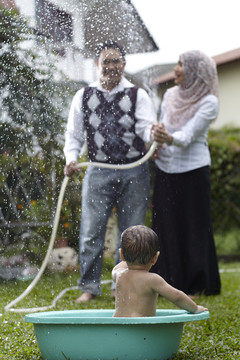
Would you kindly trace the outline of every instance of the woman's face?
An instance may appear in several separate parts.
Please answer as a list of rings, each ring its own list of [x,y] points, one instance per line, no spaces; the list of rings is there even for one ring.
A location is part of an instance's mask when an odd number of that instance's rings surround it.
[[[182,65],[181,59],[179,59],[178,63],[174,68],[174,81],[176,85],[181,85],[184,79],[184,71]]]

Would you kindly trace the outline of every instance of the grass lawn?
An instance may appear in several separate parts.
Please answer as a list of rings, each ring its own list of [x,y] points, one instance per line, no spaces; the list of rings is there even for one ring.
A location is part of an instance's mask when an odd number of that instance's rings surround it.
[[[239,339],[240,323],[240,272],[221,271],[222,291],[221,295],[208,297],[202,296],[197,302],[207,307],[210,312],[210,319],[206,320],[187,323],[184,326],[183,334],[179,352],[175,355],[174,360],[209,360],[218,359],[231,360],[240,360],[240,343]],[[25,313],[4,313],[4,306],[14,299],[23,292],[30,282],[14,281],[5,282],[0,280],[0,311],[1,315],[0,320],[1,325],[0,332],[0,359],[9,360],[17,359],[30,360],[42,360],[35,338],[32,324],[24,322]],[[65,288],[75,286],[79,276],[76,272],[68,273],[44,274],[42,278],[37,285],[29,295],[16,306],[24,308],[49,305],[56,296]],[[95,299],[89,304],[85,304],[80,306],[74,303],[75,298],[79,296],[78,290],[73,290],[66,293],[63,298],[58,301],[57,305],[53,310],[79,309],[96,308],[114,308],[114,302],[110,297],[110,285],[105,285],[102,287],[103,295]],[[113,265],[111,261],[105,259],[102,279],[110,279],[110,273]],[[220,263],[220,269],[228,270],[240,268],[240,263],[234,263],[228,264]],[[161,298],[158,299],[158,308],[175,308],[172,304]]]

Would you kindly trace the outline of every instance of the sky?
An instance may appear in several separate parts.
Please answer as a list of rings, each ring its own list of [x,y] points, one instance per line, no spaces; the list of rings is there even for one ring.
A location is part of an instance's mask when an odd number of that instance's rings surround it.
[[[173,63],[177,62],[180,54],[186,51],[197,49],[202,51],[211,57],[240,47],[240,41],[239,0],[163,0],[132,0],[132,2],[156,43],[161,50],[155,53],[128,55],[127,60],[126,71],[132,73],[157,64]]]

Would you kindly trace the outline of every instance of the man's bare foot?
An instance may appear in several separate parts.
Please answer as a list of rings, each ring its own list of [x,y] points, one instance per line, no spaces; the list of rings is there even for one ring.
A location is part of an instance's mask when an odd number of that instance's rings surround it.
[[[80,297],[75,300],[76,303],[85,303],[90,301],[95,298],[95,295],[92,294],[87,292],[84,292]]]

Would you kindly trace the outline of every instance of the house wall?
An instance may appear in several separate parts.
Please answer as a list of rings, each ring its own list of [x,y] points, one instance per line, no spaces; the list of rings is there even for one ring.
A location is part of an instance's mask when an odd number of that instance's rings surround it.
[[[51,3],[55,5],[60,9],[65,11],[72,16],[73,22],[73,43],[71,44],[66,43],[63,47],[67,50],[65,56],[56,56],[56,61],[55,65],[68,77],[72,80],[77,81],[83,81],[87,83],[93,81],[96,77],[96,70],[94,65],[93,60],[85,59],[82,50],[84,42],[82,23],[82,10],[81,3],[77,0],[47,0]],[[16,5],[21,15],[28,19],[30,27],[36,27],[35,7],[35,0],[16,0]],[[39,51],[39,44],[35,44]],[[49,48],[51,48],[51,44],[49,44]]]
[[[218,66],[219,86],[219,98],[220,108],[218,117],[211,127],[216,129],[224,126],[235,127],[240,128],[240,60]]]
[[[35,1],[33,0],[15,0],[16,5],[18,10],[20,14],[28,19],[29,23],[30,26],[34,27],[35,25]]]

